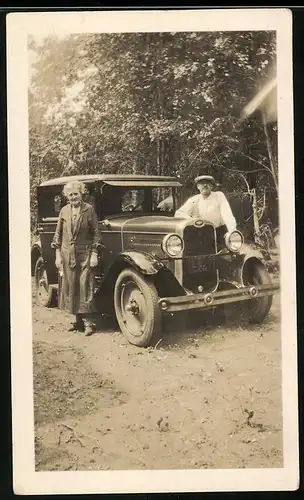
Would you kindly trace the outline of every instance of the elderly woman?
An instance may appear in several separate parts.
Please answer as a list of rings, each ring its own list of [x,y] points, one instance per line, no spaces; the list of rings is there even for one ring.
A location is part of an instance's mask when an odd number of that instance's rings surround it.
[[[206,222],[213,224],[217,230],[218,236],[224,236],[226,231],[230,232],[236,229],[236,221],[234,217],[229,204],[223,192],[219,191],[212,191],[216,184],[214,177],[207,175],[203,175],[195,178],[195,183],[200,193],[188,199],[185,204],[176,211],[175,216],[180,217],[191,217],[198,218]]]
[[[61,274],[62,278],[59,300],[59,307],[76,316],[76,320],[68,331],[84,331],[86,336],[91,335],[96,329],[93,318],[96,311],[94,303],[94,269],[98,263],[98,252],[101,242],[98,226],[98,219],[94,209],[90,204],[84,202],[83,198],[86,188],[83,183],[76,181],[71,181],[64,186],[63,192],[69,203],[61,209],[52,245],[56,252],[56,259],[55,263]]]

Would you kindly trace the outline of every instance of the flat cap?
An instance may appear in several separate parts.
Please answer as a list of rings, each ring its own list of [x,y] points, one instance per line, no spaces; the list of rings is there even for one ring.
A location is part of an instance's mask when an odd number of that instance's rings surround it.
[[[209,175],[202,175],[197,177],[196,177],[194,181],[195,183],[196,184],[200,182],[209,182],[215,185],[216,183],[214,177]]]

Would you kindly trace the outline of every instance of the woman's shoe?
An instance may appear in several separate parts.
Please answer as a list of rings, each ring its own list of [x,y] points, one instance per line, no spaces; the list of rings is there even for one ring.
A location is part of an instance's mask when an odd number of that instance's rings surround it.
[[[67,330],[71,332],[73,331],[77,331],[84,332],[85,329],[84,324],[76,321],[77,322],[72,323],[69,329]]]
[[[84,330],[85,336],[90,336],[94,333],[96,332],[96,328],[95,325],[87,325]]]

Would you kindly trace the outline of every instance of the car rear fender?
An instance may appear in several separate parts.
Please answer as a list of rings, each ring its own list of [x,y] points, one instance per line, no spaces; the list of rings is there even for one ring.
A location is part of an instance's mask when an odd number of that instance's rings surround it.
[[[31,248],[31,275],[34,276],[35,270],[35,266],[38,259],[42,254],[41,242],[40,239],[36,239]]]

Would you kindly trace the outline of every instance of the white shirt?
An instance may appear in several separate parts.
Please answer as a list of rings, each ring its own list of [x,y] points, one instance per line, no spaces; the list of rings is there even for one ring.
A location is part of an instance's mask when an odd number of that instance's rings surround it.
[[[188,199],[183,206],[178,209],[175,213],[175,217],[191,217],[198,218],[206,222],[212,223],[216,228],[223,225],[226,225],[228,232],[232,231],[236,229],[236,221],[233,215],[229,204],[224,194],[219,191],[211,192],[209,196],[205,198],[200,194],[194,196]]]

